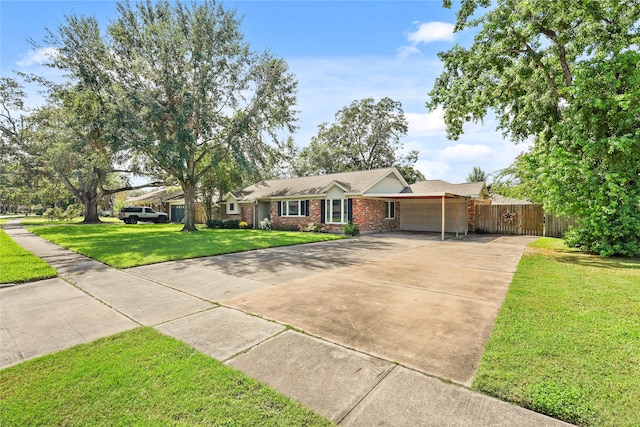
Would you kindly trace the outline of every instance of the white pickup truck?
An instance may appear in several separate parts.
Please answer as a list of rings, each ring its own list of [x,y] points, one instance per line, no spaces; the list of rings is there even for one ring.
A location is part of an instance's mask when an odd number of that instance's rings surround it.
[[[135,224],[139,221],[148,221],[158,223],[165,223],[169,222],[168,215],[162,212],[157,212],[148,207],[130,206],[125,206],[119,213],[118,218],[128,224]]]

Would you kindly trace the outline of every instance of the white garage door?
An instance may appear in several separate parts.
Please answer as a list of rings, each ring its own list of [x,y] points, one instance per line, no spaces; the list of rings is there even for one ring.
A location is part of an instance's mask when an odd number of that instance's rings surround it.
[[[441,208],[441,199],[416,199],[414,200],[403,200],[400,202],[401,206],[401,229],[408,231],[423,231],[440,232],[442,219]],[[445,232],[464,232],[466,227],[466,204],[464,199],[446,199],[445,204]],[[456,231],[456,209],[458,209],[457,217],[458,227]]]

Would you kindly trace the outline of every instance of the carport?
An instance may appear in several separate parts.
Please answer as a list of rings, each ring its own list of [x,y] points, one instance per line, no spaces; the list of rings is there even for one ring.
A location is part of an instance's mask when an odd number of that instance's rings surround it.
[[[446,232],[455,233],[457,238],[461,233],[468,234],[468,226],[467,209],[469,196],[448,192],[435,192],[431,193],[406,193],[385,195],[385,197],[399,203],[400,213],[401,231],[417,231],[440,232],[442,241]]]

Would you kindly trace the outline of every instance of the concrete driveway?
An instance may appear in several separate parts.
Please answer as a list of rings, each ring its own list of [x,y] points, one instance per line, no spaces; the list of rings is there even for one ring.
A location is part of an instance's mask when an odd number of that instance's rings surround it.
[[[481,237],[441,242],[430,238],[416,239],[414,235],[397,234],[364,237],[361,243],[368,242],[380,248],[370,253],[357,251],[364,258],[355,263],[338,259],[335,267],[311,274],[306,264],[300,265],[300,270],[296,275],[288,265],[290,281],[225,300],[222,304],[300,329],[343,346],[407,366],[427,374],[469,386],[525,246],[536,238],[522,237]],[[238,267],[234,274],[242,274],[243,267]],[[271,263],[269,268],[277,269],[276,264]],[[228,272],[232,266],[224,266]]]
[[[163,283],[192,295],[296,328],[343,346],[410,367],[424,373],[469,386],[503,300],[525,246],[536,237],[469,236],[464,239],[441,242],[434,234],[402,233],[384,233],[343,241],[226,255],[131,269],[126,271]],[[189,271],[189,280],[185,281],[185,271]],[[211,287],[213,276],[218,286]]]
[[[297,400],[342,426],[396,425],[401,426],[567,426],[565,423],[442,381],[425,373],[468,385],[521,252],[531,238],[478,236],[440,243],[439,236],[424,234],[385,234],[338,241],[166,263],[117,271],[45,241],[17,227],[5,228],[12,238],[57,268],[62,278],[0,289],[0,369],[22,361],[144,324],[174,337]],[[300,333],[301,328],[316,336]],[[287,324],[300,330],[286,329]]]

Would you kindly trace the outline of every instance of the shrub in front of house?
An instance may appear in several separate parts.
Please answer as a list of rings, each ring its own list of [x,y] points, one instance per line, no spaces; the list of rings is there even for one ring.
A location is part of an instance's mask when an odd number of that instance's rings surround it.
[[[218,229],[223,228],[223,221],[219,219],[208,219],[206,222],[206,227],[210,229]]]
[[[351,222],[349,222],[343,226],[343,230],[342,231],[344,235],[349,236],[357,236],[359,233],[358,225]]]
[[[239,224],[239,228],[244,229],[246,229],[250,228],[248,223],[244,221],[241,221]]]
[[[240,227],[240,220],[232,219],[228,219],[223,221],[223,225],[222,228],[227,229],[239,229]]]
[[[308,226],[302,227],[301,226],[300,231],[305,232],[311,232],[320,233],[324,232],[324,228],[323,224],[310,222],[306,225]]]

